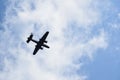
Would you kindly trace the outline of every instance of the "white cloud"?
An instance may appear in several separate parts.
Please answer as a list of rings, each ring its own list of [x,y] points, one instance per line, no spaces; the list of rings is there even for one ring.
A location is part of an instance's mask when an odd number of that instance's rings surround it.
[[[4,57],[4,70],[0,72],[0,79],[3,80],[50,80],[82,80],[86,79],[86,76],[77,74],[77,70],[81,69],[81,67],[82,63],[79,62],[80,58],[86,53],[90,58],[97,49],[106,47],[107,44],[106,39],[106,33],[101,31],[99,35],[92,37],[94,38],[89,38],[89,36],[93,34],[91,34],[90,30],[94,28],[90,27],[93,26],[99,22],[100,18],[100,13],[90,4],[95,2],[91,0],[44,0],[46,1],[38,0],[21,0],[19,1],[11,1],[11,6],[10,4],[6,12],[6,16],[4,24],[5,27],[6,25],[6,29],[2,36],[1,40],[2,40],[0,43],[2,44],[0,47],[1,49],[0,53],[3,53]],[[50,46],[50,49],[45,49],[42,51],[40,50],[37,55],[33,56],[32,53],[35,44],[34,43],[26,44],[25,42],[28,35],[32,32],[35,34],[34,38],[37,39],[47,30],[51,32],[47,39]],[[75,26],[70,27],[71,22],[75,22]],[[81,35],[84,35],[84,38],[80,39]],[[78,31],[83,28],[83,32]],[[9,55],[9,58],[5,56]]]

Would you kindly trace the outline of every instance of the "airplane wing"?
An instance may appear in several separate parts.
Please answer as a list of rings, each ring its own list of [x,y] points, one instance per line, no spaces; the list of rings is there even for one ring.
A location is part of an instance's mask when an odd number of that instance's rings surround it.
[[[47,37],[49,33],[48,31],[42,36],[41,40],[44,41],[45,41],[45,40]]]
[[[36,46],[34,50],[33,55],[35,55],[38,51],[40,48]]]

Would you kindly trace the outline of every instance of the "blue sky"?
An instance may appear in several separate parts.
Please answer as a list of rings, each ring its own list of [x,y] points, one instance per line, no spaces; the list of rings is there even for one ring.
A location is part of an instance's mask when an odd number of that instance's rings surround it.
[[[6,2],[4,0],[0,0],[0,10],[1,8],[0,13],[0,22],[2,22],[3,18],[5,15]]]
[[[48,0],[44,1],[38,0],[28,0],[24,1],[20,0],[13,1],[9,1],[0,0],[0,35],[1,33],[0,42],[0,80],[9,80],[7,79],[14,80],[41,80],[39,79],[46,80],[50,79],[53,80],[120,80],[120,69],[119,71],[120,63],[120,40],[119,36],[120,32],[120,9],[119,0],[103,0],[105,1],[97,0],[65,0],[67,1],[62,0],[58,1],[54,0]],[[33,57],[32,53],[35,45],[34,43],[26,44],[26,40],[28,36],[31,32],[34,34],[34,38],[38,40],[46,30],[50,31],[50,35],[48,37],[48,43],[51,47],[49,50],[45,49],[43,51],[39,51],[37,55]]]

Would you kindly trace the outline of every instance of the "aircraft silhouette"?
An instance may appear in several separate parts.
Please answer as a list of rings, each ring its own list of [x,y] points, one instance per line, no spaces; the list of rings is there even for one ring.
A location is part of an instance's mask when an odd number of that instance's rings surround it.
[[[28,38],[26,42],[29,43],[31,41],[35,42],[37,45],[35,47],[33,54],[34,56],[38,51],[39,49],[43,50],[43,47],[49,48],[49,46],[43,43],[47,43],[46,39],[49,33],[48,31],[38,40],[40,41],[37,41],[33,39],[31,38],[33,38],[33,34],[31,32],[31,34]]]

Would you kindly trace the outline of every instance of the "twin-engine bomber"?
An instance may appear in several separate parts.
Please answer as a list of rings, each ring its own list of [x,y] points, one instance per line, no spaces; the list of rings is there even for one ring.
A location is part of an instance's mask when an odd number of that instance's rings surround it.
[[[40,41],[37,41],[33,39],[31,38],[33,38],[33,34],[31,32],[31,34],[28,38],[26,42],[29,43],[31,41],[35,42],[37,45],[35,47],[33,54],[34,56],[38,51],[39,49],[43,50],[43,47],[47,48],[51,48],[49,46],[44,43],[47,43],[46,39],[49,33],[48,31],[38,40]]]

